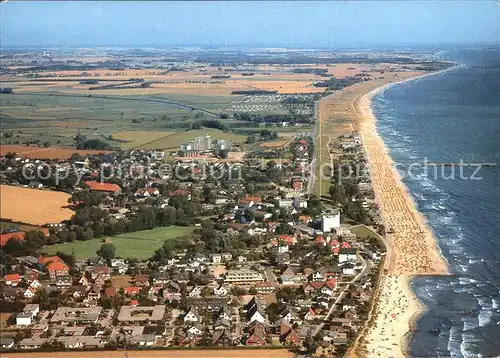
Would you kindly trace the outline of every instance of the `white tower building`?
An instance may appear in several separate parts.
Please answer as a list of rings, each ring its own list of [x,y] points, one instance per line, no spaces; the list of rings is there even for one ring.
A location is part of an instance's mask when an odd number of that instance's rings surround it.
[[[322,214],[321,218],[322,224],[322,230],[324,233],[331,232],[332,229],[335,229],[340,227],[340,212],[338,211],[333,211]]]

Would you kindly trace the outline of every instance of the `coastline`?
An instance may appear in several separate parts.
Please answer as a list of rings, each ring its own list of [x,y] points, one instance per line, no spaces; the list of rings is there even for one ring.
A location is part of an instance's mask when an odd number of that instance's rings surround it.
[[[376,124],[377,119],[373,113],[371,105],[374,98],[391,86],[438,74],[458,68],[459,64],[440,71],[429,73],[395,82],[385,84],[361,96],[353,106],[358,116],[359,131],[370,167],[370,174],[375,195],[386,230],[395,230],[386,236],[385,243],[388,249],[377,297],[374,297],[373,323],[371,327],[367,327],[363,339],[362,350],[369,356],[376,355],[398,357],[408,356],[410,337],[420,316],[426,311],[426,307],[418,300],[411,286],[413,277],[427,275],[450,275],[448,263],[443,256],[431,229],[423,216],[417,209],[414,201],[395,167],[387,147],[377,131]]]

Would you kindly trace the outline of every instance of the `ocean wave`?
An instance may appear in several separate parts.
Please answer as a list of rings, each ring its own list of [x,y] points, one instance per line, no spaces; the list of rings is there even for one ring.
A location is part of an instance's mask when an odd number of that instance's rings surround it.
[[[471,279],[468,277],[459,277],[458,280],[461,285],[468,284],[472,283]]]
[[[479,326],[482,327],[486,326],[488,323],[492,322],[493,310],[489,309],[482,309],[479,314],[478,318],[479,322]]]
[[[492,301],[492,308],[495,309],[500,309],[500,299],[493,298]]]
[[[463,331],[467,331],[472,330],[478,327],[479,327],[480,323],[479,319],[475,317],[469,316],[468,317],[464,317],[462,318],[463,326]],[[461,338],[463,339],[463,335]]]
[[[460,264],[459,265],[459,266],[463,273],[464,272],[468,272],[469,270],[469,269],[468,265]]]
[[[455,326],[452,326],[451,330],[450,328],[449,336],[448,340],[447,349],[452,357],[455,356],[461,356],[462,351],[461,347],[462,343],[462,330]]]

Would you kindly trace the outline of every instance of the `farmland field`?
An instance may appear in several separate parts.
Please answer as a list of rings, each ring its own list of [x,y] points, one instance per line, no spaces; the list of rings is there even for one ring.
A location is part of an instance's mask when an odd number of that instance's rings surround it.
[[[233,134],[229,132],[225,132],[215,129],[206,129],[181,131],[176,132],[158,131],[127,131],[119,132],[113,135],[114,138],[124,141],[120,145],[121,147],[126,149],[130,148],[145,149],[160,149],[177,150],[180,148],[181,144],[192,140],[196,137],[207,135],[211,135],[213,140],[222,139],[231,140],[235,144],[241,144],[245,142],[246,136]]]
[[[270,142],[261,143],[260,146],[262,148],[280,148],[286,145],[290,140],[288,139],[283,139],[285,140],[268,141]]]
[[[148,144],[148,143],[158,141],[163,138],[174,134],[174,132],[160,131],[121,131],[113,134],[113,138],[124,142],[120,146],[125,149],[141,147]]]
[[[58,147],[48,148],[39,147],[31,146],[30,147],[18,145],[0,145],[0,155],[5,155],[8,153],[16,153],[17,155],[29,158],[44,159],[63,159],[70,158],[72,154],[78,153],[79,155],[105,153],[109,151],[103,150],[77,150],[73,148]]]
[[[67,201],[70,195],[62,192],[50,191],[3,185],[0,185],[0,218],[7,219],[16,222],[34,225],[43,225],[49,223],[58,223],[69,218],[73,215],[73,211],[67,208],[68,203]]]
[[[173,134],[145,144],[138,147],[140,149],[172,149],[170,150],[178,149],[182,143],[192,140],[196,137],[207,135],[211,135],[212,140],[222,139],[229,140],[233,142],[233,144],[241,144],[245,142],[247,136],[233,134],[215,129],[202,129],[198,130],[193,130],[181,132],[177,132]]]
[[[179,122],[189,125],[189,121],[195,121],[195,113],[202,112],[204,118],[216,118],[212,113],[218,113],[237,97],[196,96],[192,95],[170,95],[148,96],[113,95],[107,92],[103,95],[98,95],[93,93],[89,95],[54,92],[49,89],[35,93],[28,93],[9,95],[0,95],[0,115],[3,131],[12,133],[11,138],[1,138],[1,144],[20,145],[30,141],[37,140],[42,143],[48,141],[51,145],[66,146],[73,145],[75,136],[78,132],[92,139],[99,139],[113,146],[120,146],[119,142],[109,140],[109,135],[113,136],[118,132],[134,130],[151,131],[174,131],[180,129]]]
[[[116,256],[126,258],[130,257],[142,260],[149,259],[157,249],[161,246],[164,241],[183,237],[188,235],[193,232],[193,227],[181,227],[173,226],[171,227],[164,227],[124,234],[113,237],[109,239],[116,247]],[[58,250],[68,254],[74,252],[78,260],[84,259],[95,254],[103,242],[100,238],[86,241],[78,241],[44,247],[39,251],[49,254],[55,254]]]
[[[244,76],[237,72],[231,72],[230,77],[215,81],[212,77],[225,69],[205,65],[188,66],[182,71],[174,71],[127,69],[123,71],[100,69],[86,71],[61,71],[32,73],[43,78],[14,77],[2,78],[15,93],[0,95],[0,115],[3,132],[9,132],[9,136],[0,138],[1,145],[21,145],[32,143],[38,144],[47,143],[51,146],[72,146],[77,132],[91,139],[99,139],[114,148],[177,149],[184,139],[184,133],[167,138],[171,132],[183,132],[194,121],[202,119],[214,119],[221,113],[247,112],[257,114],[310,114],[312,106],[301,102],[282,103],[283,98],[278,95],[249,96],[230,94],[236,90],[269,90],[281,93],[294,93],[303,99],[311,97],[310,93],[324,92],[324,88],[318,88],[311,85],[325,78],[315,74],[293,73],[294,66],[270,66],[263,72],[255,71],[254,76]],[[98,86],[118,85],[133,77],[138,77],[146,81],[152,81],[147,88],[130,88],[90,89],[93,85],[80,83],[89,77],[99,82]],[[236,143],[244,141],[241,137],[225,133],[220,139],[229,139]],[[230,127],[237,121],[230,119],[218,119]],[[141,131],[131,141],[126,134],[132,131]],[[54,157],[49,150],[37,153],[48,158]],[[332,67],[331,71],[341,75],[340,68]],[[190,140],[192,134],[186,134]]]

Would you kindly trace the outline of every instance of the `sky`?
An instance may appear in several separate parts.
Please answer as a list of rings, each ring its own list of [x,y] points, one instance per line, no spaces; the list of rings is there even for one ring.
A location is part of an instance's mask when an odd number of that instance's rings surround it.
[[[181,2],[113,1],[109,2],[95,1],[86,2],[66,1],[8,1],[0,5],[0,47],[47,46],[57,47],[74,46],[143,46],[233,45],[285,47],[305,47],[367,44],[436,44],[445,43],[500,42],[500,2],[475,0],[467,1],[446,0],[420,1],[397,0],[389,1],[364,1],[341,0],[328,2],[302,1],[271,1],[253,2],[247,1]]]

